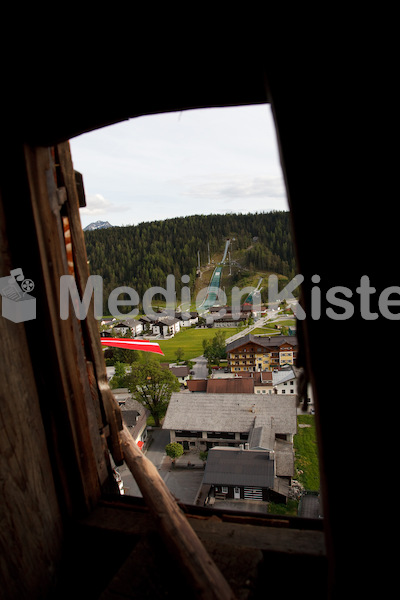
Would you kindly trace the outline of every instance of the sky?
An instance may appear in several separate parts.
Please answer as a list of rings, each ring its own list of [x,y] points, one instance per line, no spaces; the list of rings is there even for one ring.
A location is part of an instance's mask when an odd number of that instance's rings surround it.
[[[70,139],[73,167],[83,175],[87,206],[79,210],[83,227],[98,220],[107,221],[113,226],[130,225],[151,221],[198,214],[211,214],[267,212],[273,210],[289,210],[279,157],[275,130],[270,105],[262,105],[201,109],[138,117]]]

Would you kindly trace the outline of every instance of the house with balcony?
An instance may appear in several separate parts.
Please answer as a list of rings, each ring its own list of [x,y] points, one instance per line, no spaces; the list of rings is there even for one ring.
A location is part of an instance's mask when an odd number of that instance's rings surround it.
[[[268,371],[281,368],[287,365],[296,365],[296,361],[298,349],[297,336],[257,336],[250,334],[246,335],[230,343],[226,347],[228,362],[228,366],[231,372],[248,371],[255,372],[264,371]]]
[[[161,317],[151,325],[151,330],[153,335],[160,335],[164,337],[171,337],[180,331],[180,325],[181,321],[174,317]]]

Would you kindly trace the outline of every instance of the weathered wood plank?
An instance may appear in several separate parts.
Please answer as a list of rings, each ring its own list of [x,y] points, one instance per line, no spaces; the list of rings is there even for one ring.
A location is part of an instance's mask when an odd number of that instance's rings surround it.
[[[123,457],[119,432],[122,427],[122,420],[119,407],[116,403],[108,384],[103,351],[100,343],[98,325],[94,316],[93,300],[92,298],[87,316],[82,325],[85,340],[88,359],[92,360],[100,396],[105,414],[105,420],[110,429],[110,449],[114,460],[117,465],[122,463]],[[62,175],[67,192],[68,200],[66,207],[70,225],[73,255],[78,289],[82,297],[86,287],[89,273],[85,243],[79,213],[79,199],[76,184],[76,180],[71,157],[69,143],[65,142],[57,146],[57,155]]]
[[[60,215],[50,208],[48,183],[54,170],[54,165],[48,148],[32,148],[25,146],[25,158],[34,220],[33,224],[39,249],[43,281],[42,300],[47,305],[41,309],[47,323],[36,324],[46,327],[47,335],[46,343],[52,346],[51,362],[59,387],[54,398],[54,403],[63,407],[53,430],[53,439],[55,447],[59,447],[61,463],[58,467],[63,470],[63,461],[75,461],[80,474],[74,482],[68,480],[65,491],[67,497],[73,488],[76,495],[70,506],[71,510],[83,510],[83,505],[79,508],[76,504],[81,489],[83,503],[87,509],[95,505],[100,496],[100,485],[97,470],[97,458],[94,454],[91,438],[87,404],[92,402],[87,378],[86,365],[83,360],[82,341],[72,316],[66,320],[60,319],[60,276],[68,274],[64,240],[60,238]],[[73,440],[73,448],[69,447],[69,457],[61,456],[63,451],[58,442],[63,430],[70,430]],[[46,391],[46,382],[42,380],[43,384],[42,392]],[[46,393],[50,395],[56,391],[48,389]]]
[[[61,554],[62,528],[60,514],[42,420],[35,378],[23,323],[15,323],[0,316],[0,336],[2,347],[0,366],[0,578],[0,597],[5,598],[28,598],[37,599],[46,597],[54,582],[58,562]],[[0,277],[8,276],[13,266],[10,261],[10,246],[21,242],[10,237],[2,207],[3,198],[0,190]]]

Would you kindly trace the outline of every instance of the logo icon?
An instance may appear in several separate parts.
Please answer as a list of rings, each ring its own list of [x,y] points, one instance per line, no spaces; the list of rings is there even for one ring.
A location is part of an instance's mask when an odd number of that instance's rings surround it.
[[[2,297],[2,316],[16,323],[32,320],[36,318],[36,299],[27,292],[33,292],[35,285],[31,279],[25,279],[22,268],[18,268],[11,271],[9,276],[0,278],[0,293]]]

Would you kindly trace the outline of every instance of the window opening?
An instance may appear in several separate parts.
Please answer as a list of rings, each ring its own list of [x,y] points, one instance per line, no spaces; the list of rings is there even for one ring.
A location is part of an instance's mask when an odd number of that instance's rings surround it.
[[[268,278],[271,272],[278,277],[280,290],[297,274],[291,244],[286,194],[279,159],[270,105],[251,106],[195,110],[141,117],[79,136],[70,142],[74,167],[83,174],[87,204],[81,211],[91,274],[103,277],[103,315],[99,323],[100,335],[158,340],[165,355],[154,359],[176,378],[172,397],[178,404],[191,394],[206,408],[186,426],[176,410],[176,424],[161,411],[161,419],[131,390],[148,386],[147,399],[151,397],[151,376],[135,385],[136,370],[143,358],[129,350],[104,349],[108,377],[115,394],[127,393],[121,411],[148,458],[159,467],[172,460],[165,452],[165,445],[178,440],[185,453],[174,460],[198,475],[192,491],[179,495],[183,503],[205,503],[203,479],[218,464],[229,470],[229,453],[239,452],[243,461],[258,452],[276,465],[275,459],[284,444],[293,444],[293,462],[276,486],[284,495],[266,493],[275,487],[273,477],[264,488],[235,480],[230,488],[215,479],[212,489],[219,487],[239,503],[244,497],[270,504],[264,499],[282,500],[296,515],[302,490],[319,493],[319,475],[316,451],[311,475],[305,474],[298,461],[309,446],[302,437],[316,436],[311,394],[306,415],[295,406],[296,427],[284,432],[272,431],[278,438],[272,453],[263,446],[275,417],[264,418],[264,408],[256,402],[284,402],[286,381],[279,385],[283,369],[296,367],[296,344],[279,346],[279,339],[296,335],[296,320],[292,310],[297,300],[269,303]],[[231,432],[211,431],[206,418],[210,403],[206,402],[214,383],[230,398]],[[246,432],[234,426],[238,420],[234,411],[245,410],[239,397],[252,393],[254,400],[247,409],[250,417]],[[141,496],[140,490],[124,465],[118,469],[126,494]],[[170,313],[167,276],[176,301]],[[226,353],[225,347],[240,338],[242,345]],[[209,365],[193,359],[205,355]],[[256,379],[266,373],[272,376],[269,380]],[[243,293],[233,299],[233,287]],[[293,408],[293,388],[287,395]],[[180,415],[192,414],[183,407]]]

